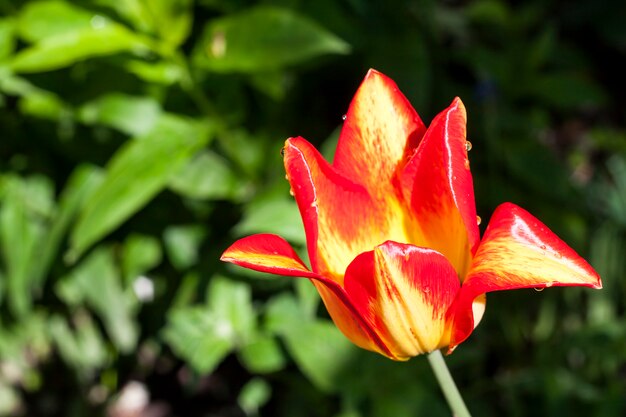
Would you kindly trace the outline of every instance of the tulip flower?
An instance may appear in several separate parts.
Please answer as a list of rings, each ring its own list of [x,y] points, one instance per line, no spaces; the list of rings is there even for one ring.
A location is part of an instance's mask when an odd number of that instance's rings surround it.
[[[328,163],[310,143],[301,137],[287,139],[283,151],[286,174],[303,220],[310,263],[309,269],[284,238],[270,234],[258,234],[240,239],[224,252],[221,259],[247,268],[279,275],[308,278],[314,283],[335,325],[356,345],[399,361],[447,347],[449,353],[470,335],[482,317],[485,307],[485,294],[491,291],[558,286],[580,286],[601,288],[601,279],[590,265],[540,221],[514,203],[504,203],[495,210],[481,240],[479,232],[468,152],[471,145],[466,140],[466,111],[458,97],[426,127],[418,115],[393,81],[375,70],[370,70],[358,90],[346,115],[333,163]]]

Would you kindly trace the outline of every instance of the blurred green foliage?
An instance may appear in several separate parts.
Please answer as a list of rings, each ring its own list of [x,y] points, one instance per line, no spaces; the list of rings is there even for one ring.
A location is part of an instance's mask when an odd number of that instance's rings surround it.
[[[351,346],[328,319],[310,282],[272,277],[219,263],[219,255],[235,239],[254,232],[279,233],[304,252],[304,233],[284,176],[279,150],[287,136],[302,135],[320,146],[330,159],[343,113],[369,66],[394,78],[426,122],[458,95],[464,100],[469,114],[469,136],[478,207],[484,226],[497,203],[511,200],[530,210],[591,261],[603,277],[605,290],[555,289],[490,295],[486,315],[476,332],[447,360],[474,415],[619,416],[626,412],[626,303],[626,105],[625,100],[626,6],[619,0],[505,2],[501,0],[452,1],[278,0],[0,0],[0,415],[122,415],[128,392],[145,393],[145,415],[296,416],[358,417],[403,415],[450,415],[424,357],[397,364]]]

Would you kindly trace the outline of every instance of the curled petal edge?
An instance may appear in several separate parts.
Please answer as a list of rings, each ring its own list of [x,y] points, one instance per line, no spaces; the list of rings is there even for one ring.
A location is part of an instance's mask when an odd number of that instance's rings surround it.
[[[393,198],[382,201],[375,200],[363,185],[355,182],[344,176],[328,163],[318,151],[304,138],[296,137],[286,140],[284,150],[284,161],[286,173],[303,220],[306,236],[311,269],[325,276],[332,276],[335,281],[342,285],[344,273],[347,267],[358,254],[370,249],[388,237],[401,241],[407,240],[402,217],[397,214],[403,212],[398,201]]]
[[[480,240],[477,222],[472,175],[470,171],[466,138],[466,111],[462,102],[457,96],[448,108],[440,113],[434,118],[416,151],[402,171],[400,179],[403,193],[420,225],[415,229],[421,230],[423,243],[417,245],[431,248],[443,254],[452,263],[460,277],[465,277]]]
[[[513,203],[504,203],[496,209],[480,244],[468,275],[461,288],[458,298],[453,306],[453,333],[449,353],[470,335],[475,326],[472,310],[472,304],[476,298],[488,292],[529,288],[541,289],[555,286],[580,286],[598,289],[602,288],[601,279],[595,270],[581,257],[546,226],[525,210]]]
[[[448,311],[456,297],[460,286],[458,277],[453,267],[443,255],[431,249],[391,241],[387,241],[371,251],[365,252],[356,257],[346,271],[345,288],[363,316],[370,321],[394,355],[393,359],[403,360],[447,346],[449,341]]]
[[[333,163],[334,167],[347,178],[365,185],[370,193],[380,196],[388,194],[391,190],[388,185],[401,167],[406,159],[419,143],[426,129],[424,124],[415,110],[393,80],[376,70],[370,69],[351,101],[339,139]]]
[[[240,239],[232,244],[222,255],[220,259],[249,269],[278,275],[307,278],[321,284],[326,291],[319,291],[337,327],[352,341],[359,346],[369,350],[377,351],[389,357],[393,357],[386,345],[367,321],[363,318],[343,287],[333,280],[311,271],[307,268],[288,242],[280,236],[269,234],[257,234]]]

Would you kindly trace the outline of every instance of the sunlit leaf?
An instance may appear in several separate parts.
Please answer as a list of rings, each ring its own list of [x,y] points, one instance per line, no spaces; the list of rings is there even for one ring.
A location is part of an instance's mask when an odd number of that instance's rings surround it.
[[[104,365],[108,358],[105,342],[97,326],[86,312],[83,311],[78,313],[71,329],[68,323],[60,316],[54,316],[50,318],[49,327],[50,334],[55,343],[59,353],[67,363],[72,365],[76,369],[80,370],[84,374]]]
[[[269,383],[260,378],[253,378],[244,385],[237,399],[239,405],[247,415],[257,415],[259,408],[263,406],[271,397],[271,387]]]
[[[56,36],[93,28],[94,26],[111,24],[110,20],[102,16],[98,16],[94,13],[76,6],[68,2],[56,0],[40,1],[28,3],[22,10],[19,16],[18,23],[18,31],[20,36],[25,40],[32,43],[48,39]]]
[[[37,262],[33,263],[33,278],[37,285],[42,285],[55,257],[60,253],[60,245],[68,230],[72,221],[74,221],[80,207],[84,200],[101,182],[103,178],[103,174],[102,170],[96,167],[88,165],[81,165],[76,168],[67,182],[61,194],[58,207],[51,221],[51,226],[42,243]]]
[[[14,71],[20,73],[30,73],[54,70],[68,66],[85,59],[93,57],[110,55],[122,52],[128,52],[145,55],[151,47],[147,41],[120,25],[107,25],[97,28],[70,32],[51,37],[17,53],[10,62],[10,68]]]
[[[240,359],[248,371],[252,373],[266,373],[278,371],[285,366],[286,361],[279,344],[273,336],[265,335],[256,335],[249,343],[243,346],[239,352]]]
[[[39,90],[34,90],[24,95],[19,102],[19,109],[25,114],[45,119],[54,120],[60,120],[65,116],[70,114],[71,110],[67,104],[62,101],[59,97],[51,93]]]
[[[192,18],[191,13],[192,0],[150,0],[143,2],[152,19],[153,25],[161,38],[172,47],[176,47],[183,43],[187,37],[191,29]]]
[[[170,261],[178,270],[183,270],[197,263],[199,252],[199,247],[206,234],[205,229],[198,225],[190,225],[188,226],[169,226],[164,232],[163,238],[167,254]]]
[[[251,337],[254,331],[256,324],[255,314],[252,305],[252,295],[249,285],[218,276],[212,278],[209,286],[207,290],[207,302],[212,311],[218,316],[226,318],[231,325],[236,336],[236,340],[241,344],[247,342]]]
[[[9,305],[14,315],[24,316],[30,308],[34,286],[33,266],[37,261],[39,245],[46,229],[45,219],[42,215],[49,216],[52,209],[52,185],[45,177],[33,177],[29,179],[23,179],[16,177],[7,177],[4,191],[4,195],[0,209],[0,241],[4,263],[6,267],[6,285]]]
[[[164,339],[172,348],[176,354],[180,356],[199,372],[210,373],[230,352],[234,346],[231,327],[227,320],[218,317],[205,307],[194,307],[196,308],[175,309],[171,311],[168,317],[168,324],[163,332]]]
[[[135,278],[161,263],[162,256],[161,247],[158,239],[151,236],[136,234],[131,234],[126,240],[124,244],[124,248],[122,260],[122,272],[127,284]]]
[[[340,388],[339,378],[351,361],[356,349],[341,333],[331,321],[312,318],[307,318],[295,300],[291,297],[286,295],[274,299],[268,306],[268,327],[282,337],[285,341],[287,349],[301,370],[319,389],[330,392],[334,391]]]
[[[241,236],[256,233],[272,233],[277,234],[292,242],[303,244],[306,242],[301,219],[295,201],[285,198],[275,198],[273,199],[267,199],[249,204],[246,208],[243,219],[234,229],[236,234]]]
[[[198,153],[177,173],[173,175],[169,183],[169,188],[178,193],[187,197],[202,199],[233,199],[245,192],[245,189],[239,176],[234,172],[225,159],[210,151],[206,150]]]
[[[153,0],[131,1],[105,0],[95,0],[98,4],[112,8],[117,13],[132,23],[138,30],[156,35],[168,44],[170,48],[174,48],[180,45],[187,37],[191,28],[192,18],[191,7],[194,3],[190,0]]]
[[[0,21],[0,61],[4,60],[5,58],[10,56],[13,52],[16,44],[15,37],[15,31],[16,25],[14,19],[8,18],[2,18]]]
[[[129,135],[145,135],[153,128],[161,113],[161,109],[159,103],[154,99],[147,97],[136,97],[118,93],[113,93],[102,96],[82,106],[78,111],[78,117],[83,123],[90,124],[101,124],[115,128]]]
[[[210,127],[206,123],[194,122],[172,115],[164,115],[157,122],[153,130],[143,137],[128,142],[112,157],[107,166],[104,180],[91,196],[82,209],[79,220],[71,233],[70,240],[72,251],[71,256],[75,258],[95,242],[111,231],[142,207],[165,187],[172,175],[180,169],[196,151],[209,140]]]
[[[199,63],[209,70],[221,72],[249,72],[273,70],[298,63],[325,54],[344,54],[350,51],[349,45],[313,21],[290,10],[267,6],[258,6],[240,13],[212,20],[208,25],[195,53]]]
[[[213,277],[208,289],[208,300],[206,306],[174,309],[168,316],[168,324],[163,333],[163,337],[176,353],[191,364],[198,372],[209,373],[233,350],[246,344],[251,340],[251,336],[255,329],[255,316],[252,307],[250,289],[246,284],[234,282],[220,277]]]
[[[167,61],[157,62],[147,62],[137,59],[130,59],[126,61],[125,60],[123,65],[126,70],[143,80],[148,82],[157,84],[170,85],[180,80],[183,76],[183,69],[179,66]]]
[[[56,287],[56,292],[67,304],[77,307],[85,304],[90,307],[102,320],[109,336],[121,352],[128,352],[134,348],[137,342],[138,332],[137,324],[134,320],[135,300],[124,291],[120,274],[115,262],[112,250],[108,247],[100,246],[95,250],[71,271],[69,275],[60,280]]]

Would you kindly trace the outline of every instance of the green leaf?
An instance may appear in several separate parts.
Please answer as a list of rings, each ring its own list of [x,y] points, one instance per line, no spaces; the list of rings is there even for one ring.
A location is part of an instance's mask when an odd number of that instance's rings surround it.
[[[196,308],[173,309],[168,316],[168,323],[163,333],[164,338],[178,356],[184,359],[197,371],[203,373],[211,373],[234,347],[232,335],[232,328],[226,320],[218,317],[205,307],[195,307]]]
[[[98,25],[105,25],[110,24],[109,20],[102,16],[98,16],[94,13],[84,9],[74,6],[67,2],[63,1],[51,0],[53,1],[44,1],[30,2],[23,8],[18,21],[18,30],[21,37],[25,40],[31,42],[39,42],[57,36],[92,28]]]
[[[57,347],[59,353],[64,361],[87,376],[89,371],[92,371],[104,365],[108,358],[105,343],[96,325],[88,314],[84,311],[80,311],[76,315],[71,329],[67,322],[60,316],[56,315],[51,317],[48,326],[50,334]]]
[[[347,54],[350,49],[349,45],[311,20],[290,10],[267,6],[257,6],[235,15],[231,15],[210,21],[195,51],[195,56],[199,64],[210,70],[220,72],[248,72],[269,71],[296,64],[324,54]]]
[[[239,356],[242,362],[248,371],[252,373],[266,373],[275,372],[285,367],[285,359],[281,349],[275,338],[269,335],[256,335],[250,342],[242,347],[239,352]]]
[[[271,398],[271,385],[261,378],[253,378],[243,386],[237,400],[239,405],[247,415],[258,415],[259,409],[261,407]]]
[[[321,298],[315,286],[307,279],[297,279],[293,281],[301,310],[307,318],[311,318],[315,317]]]
[[[16,177],[8,177],[4,186],[4,195],[0,212],[0,241],[6,272],[6,284],[9,306],[14,314],[18,316],[24,316],[30,308],[32,301],[32,291],[35,286],[33,272],[34,266],[38,261],[40,242],[44,235],[46,226],[44,220],[49,216],[52,209],[52,184],[45,177],[34,177],[27,179],[23,179]]]
[[[125,240],[122,261],[122,272],[127,284],[131,283],[135,278],[156,266],[161,262],[162,256],[161,247],[158,239],[151,236],[136,234],[132,234]]]
[[[212,311],[218,316],[226,319],[231,325],[238,344],[247,343],[251,338],[254,332],[256,325],[256,319],[252,304],[252,297],[249,285],[244,283],[238,282],[225,278],[217,276],[212,278],[207,291],[207,302]]]
[[[331,321],[324,320],[305,322],[298,326],[292,327],[283,333],[288,350],[303,373],[319,388],[328,392],[333,392],[341,388],[339,377],[348,369],[356,350],[354,346],[336,327]]]
[[[234,349],[248,344],[255,331],[256,319],[251,302],[251,295],[249,286],[245,284],[231,281],[221,277],[213,277],[209,285],[207,305],[202,307],[181,308],[173,310],[168,317],[168,324],[164,331],[163,336],[177,354],[190,363],[198,372],[209,373]]]
[[[265,138],[258,135],[252,135],[244,129],[228,130],[220,134],[218,139],[220,147],[225,153],[229,160],[233,162],[237,167],[240,170],[251,176],[257,176],[266,167],[268,163],[272,163],[272,159],[268,158],[267,151],[265,147]],[[279,154],[279,147],[276,147],[275,160],[275,164],[282,164]]]
[[[247,205],[242,221],[236,225],[234,229],[235,233],[240,236],[256,233],[272,233],[277,234],[294,243],[299,244],[305,244],[305,236],[299,211],[293,199],[289,199],[282,197],[276,198],[258,200]]]
[[[179,66],[170,62],[164,61],[152,63],[137,59],[131,59],[124,61],[123,65],[126,70],[143,80],[152,83],[167,85],[170,85],[181,80],[183,76],[183,69]]]
[[[229,165],[226,160],[213,152],[207,150],[198,153],[177,173],[172,177],[168,187],[174,191],[187,197],[202,199],[235,199],[240,196],[246,191],[241,181]]]
[[[254,73],[249,76],[250,83],[257,89],[273,99],[278,101],[285,98],[293,81],[284,71],[274,71],[272,72]]]
[[[16,44],[15,37],[16,25],[14,19],[8,18],[2,18],[0,21],[0,61],[2,61],[13,53]]]
[[[123,291],[120,274],[115,264],[112,250],[108,247],[98,247],[66,276],[57,283],[56,291],[60,298],[70,305],[79,306],[85,303],[101,318],[110,337],[121,352],[129,352],[135,347],[138,337],[138,328],[133,316],[136,301]]]
[[[110,7],[133,24],[138,30],[158,35],[172,50],[183,43],[189,34],[191,28],[192,18],[192,0],[153,0],[131,1],[107,0],[97,0],[97,3],[103,5]]]
[[[36,365],[49,358],[51,349],[49,334],[47,330],[47,319],[45,311],[35,311],[12,323],[4,323],[0,328],[0,356],[2,363],[3,372],[0,378],[0,384],[6,381],[20,388],[22,392],[30,392],[41,389],[41,377]],[[7,404],[0,404],[0,408],[4,408]]]
[[[202,226],[194,225],[190,226],[170,226],[164,232],[163,238],[167,254],[170,261],[178,270],[183,270],[197,263],[199,252],[199,246],[207,233]]]
[[[197,290],[200,281],[200,277],[198,273],[194,271],[190,271],[184,275],[173,299],[170,305],[173,308],[177,308],[184,307],[192,303],[196,299],[197,295]]]
[[[59,97],[52,93],[37,89],[30,92],[22,97],[19,102],[19,108],[24,114],[34,116],[39,118],[57,121],[72,115],[70,107],[65,103]]]
[[[9,383],[8,381],[0,380],[0,415],[16,415],[22,407],[22,403],[20,394],[18,392],[18,388]]]
[[[34,263],[33,279],[38,286],[42,286],[48,272],[55,258],[60,251],[60,244],[68,229],[71,223],[75,218],[81,205],[86,197],[100,184],[103,178],[102,170],[96,167],[87,165],[81,165],[76,168],[71,175],[60,197],[58,208],[52,220],[50,228],[44,239],[39,253],[38,262]]]
[[[94,57],[110,55],[122,52],[129,52],[140,55],[145,55],[151,48],[150,43],[145,39],[137,35],[120,25],[105,25],[101,27],[65,33],[43,40],[31,47],[21,50],[10,62],[10,68],[14,71],[20,73],[29,73],[49,71],[65,67],[86,59]]]
[[[509,8],[504,2],[497,0],[479,0],[469,3],[464,9],[465,16],[474,22],[481,24],[505,25],[511,21]]]
[[[289,293],[282,293],[272,298],[267,304],[267,311],[265,317],[265,328],[270,332],[274,334],[281,334],[285,332],[290,328],[296,326],[300,323],[309,320],[304,313],[293,295]]]
[[[268,306],[267,321],[268,329],[278,334],[284,338],[287,349],[303,373],[320,389],[327,392],[334,392],[341,388],[340,377],[351,362],[356,351],[355,347],[336,327],[330,320],[308,319],[300,306],[291,295],[284,294],[271,300]]]
[[[112,93],[103,96],[82,106],[78,111],[78,117],[81,122],[88,124],[101,124],[112,127],[130,135],[145,135],[153,128],[161,113],[161,107],[157,101],[148,97],[136,97],[118,93]]]
[[[164,115],[157,122],[153,130],[140,139],[129,141],[116,153],[108,163],[104,180],[85,204],[81,212],[80,217],[70,236],[71,252],[70,257],[77,258],[86,249],[118,226],[146,204],[163,189],[173,174],[179,170],[200,147],[204,146],[209,139],[210,126],[205,123],[194,122],[172,115]]]
[[[182,44],[190,33],[192,21],[191,8],[193,4],[193,0],[147,0],[144,3],[152,18],[153,26],[157,31],[160,37],[173,48]]]

